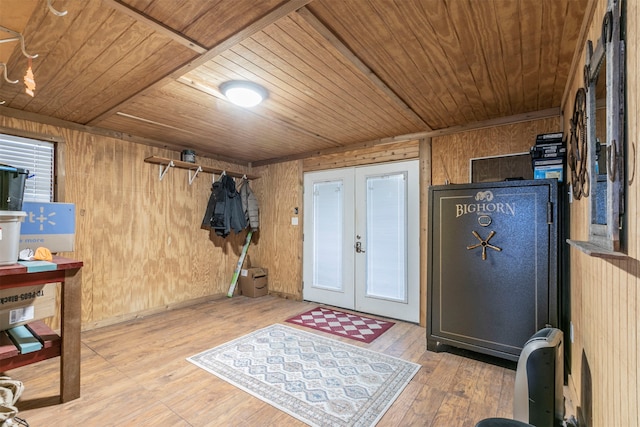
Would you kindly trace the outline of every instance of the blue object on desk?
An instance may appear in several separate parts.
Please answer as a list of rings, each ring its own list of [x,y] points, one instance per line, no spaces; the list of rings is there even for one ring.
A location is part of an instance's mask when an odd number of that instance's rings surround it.
[[[33,261],[19,261],[18,263],[26,267],[28,273],[57,270],[57,264],[51,262],[45,261],[35,260]]]

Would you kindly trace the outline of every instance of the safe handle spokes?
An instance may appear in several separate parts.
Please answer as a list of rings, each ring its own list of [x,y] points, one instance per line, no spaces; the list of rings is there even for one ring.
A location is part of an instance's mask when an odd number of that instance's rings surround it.
[[[474,249],[480,247],[482,248],[482,261],[486,260],[486,248],[488,247],[497,251],[501,251],[502,249],[498,247],[488,243],[489,241],[496,233],[495,231],[491,231],[489,235],[486,239],[482,239],[482,238],[476,231],[472,231],[472,234],[481,242],[474,245],[467,246],[467,250]]]

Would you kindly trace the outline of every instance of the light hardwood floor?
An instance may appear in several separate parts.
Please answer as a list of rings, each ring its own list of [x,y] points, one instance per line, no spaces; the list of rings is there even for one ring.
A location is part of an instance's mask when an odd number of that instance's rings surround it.
[[[242,296],[205,303],[82,333],[81,398],[64,404],[58,404],[58,358],[6,372],[10,376],[24,382],[25,390],[19,403],[19,416],[27,420],[31,427],[97,426],[304,426],[301,422],[208,373],[185,360],[190,356],[266,326],[277,323],[317,305],[312,303],[292,301],[270,296],[254,299]],[[515,370],[445,352],[437,353],[426,351],[426,330],[414,324],[399,322],[370,345],[343,338],[343,341],[421,364],[420,370],[380,421],[378,426],[421,426],[472,427],[481,419],[494,416],[511,417]]]

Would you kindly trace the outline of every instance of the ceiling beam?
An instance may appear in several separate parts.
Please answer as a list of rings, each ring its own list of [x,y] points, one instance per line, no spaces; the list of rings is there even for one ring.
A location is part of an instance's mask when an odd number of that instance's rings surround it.
[[[562,116],[561,115],[561,111],[559,107],[553,107],[548,109],[519,114],[492,119],[470,123],[465,125],[454,126],[447,128],[425,132],[423,136],[426,137],[436,137],[458,133],[486,128],[496,127],[518,123]]]
[[[0,133],[15,136],[51,142],[58,142],[60,143],[65,142],[65,138],[61,136],[57,135],[47,134],[20,129],[11,128],[11,127],[0,126]]]
[[[86,124],[91,126],[95,125],[114,114],[128,105],[132,102],[139,96],[160,88],[178,79],[193,69],[199,67],[225,51],[262,30],[273,23],[311,2],[313,0],[288,0],[255,21],[232,35],[198,57],[179,67],[172,72],[138,92],[134,94],[127,99],[99,115]]]
[[[313,28],[349,61],[380,90],[402,108],[402,109],[416,125],[428,131],[432,128],[412,109],[383,81],[358,57],[328,28],[306,7],[303,7],[296,12]]]
[[[181,33],[171,28],[125,3],[120,0],[103,0],[103,3],[125,14],[133,19],[150,27],[156,32],[166,36],[180,44],[200,54],[206,53],[207,49],[203,46],[185,36]]]
[[[430,138],[494,127],[561,116],[560,108],[556,107],[543,110],[471,123],[464,125],[450,127],[448,128],[382,138],[375,140],[346,145],[341,147],[324,149],[276,158],[251,162],[252,167],[264,166],[271,164],[303,159],[361,149],[371,148],[377,146],[417,140],[424,138]]]

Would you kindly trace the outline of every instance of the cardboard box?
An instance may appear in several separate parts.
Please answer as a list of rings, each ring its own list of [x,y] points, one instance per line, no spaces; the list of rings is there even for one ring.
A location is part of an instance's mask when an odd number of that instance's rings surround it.
[[[74,251],[75,234],[75,205],[70,203],[47,203],[23,202],[23,209],[26,213],[26,217],[21,225],[19,248],[21,250],[27,248],[34,250],[38,247],[47,247],[52,253],[63,252],[70,252]]]
[[[242,269],[239,279],[239,283],[242,295],[250,297],[258,297],[267,295],[268,291],[268,274],[267,269],[256,267],[246,269]]]
[[[26,324],[32,321],[54,316],[56,312],[56,283],[49,284],[5,289],[0,290],[0,330],[4,330]]]

